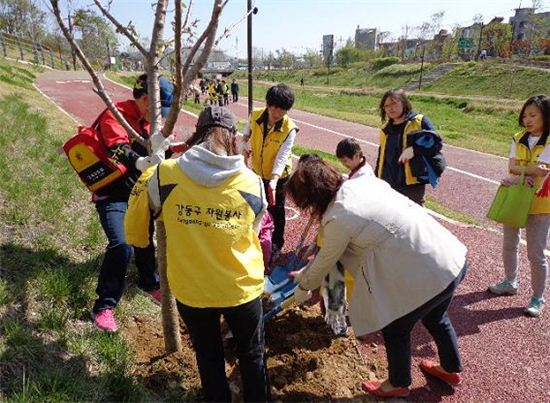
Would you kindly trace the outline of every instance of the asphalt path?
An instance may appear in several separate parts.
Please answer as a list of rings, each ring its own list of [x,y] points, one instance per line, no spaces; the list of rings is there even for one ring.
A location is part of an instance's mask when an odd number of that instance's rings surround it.
[[[429,192],[442,204],[454,210],[470,214],[489,226],[488,229],[443,222],[469,249],[469,273],[457,291],[456,297],[450,309],[450,315],[456,330],[464,363],[465,384],[455,390],[431,379],[427,379],[416,367],[421,358],[436,358],[435,345],[421,326],[417,326],[413,334],[413,381],[410,401],[482,401],[487,402],[550,401],[550,385],[548,371],[550,367],[550,326],[547,313],[538,319],[524,317],[522,310],[530,298],[530,277],[525,248],[521,247],[520,291],[515,297],[493,297],[485,291],[487,286],[501,278],[503,270],[501,260],[501,236],[497,227],[483,218],[496,189],[498,181],[506,170],[506,159],[446,145],[444,151],[449,165],[438,188]],[[297,144],[333,153],[337,143],[346,136],[352,136],[360,140],[369,161],[374,164],[376,156],[377,129],[301,111],[293,110],[290,114],[300,127]],[[78,122],[90,124],[104,107],[100,98],[92,92],[92,83],[84,73],[52,72],[39,77],[36,83],[37,88]],[[360,346],[365,359],[371,362],[375,360],[385,366],[384,349],[379,334],[370,337]],[[289,250],[296,244],[308,218],[300,216],[288,222],[285,249]],[[191,133],[195,119],[191,114],[181,113],[176,128],[184,137]],[[130,97],[128,89],[106,81],[106,87],[116,101]],[[242,119],[246,119],[246,98],[229,106]],[[288,216],[295,216],[296,212],[290,208]]]

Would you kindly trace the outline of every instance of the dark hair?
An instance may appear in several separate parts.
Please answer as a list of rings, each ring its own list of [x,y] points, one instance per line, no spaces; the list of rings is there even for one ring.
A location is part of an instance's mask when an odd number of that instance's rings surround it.
[[[266,94],[266,100],[267,106],[274,106],[282,109],[287,111],[291,109],[294,103],[295,98],[292,89],[287,85],[283,83],[270,87]]]
[[[298,164],[307,163],[307,162],[320,160],[322,159],[318,154],[312,153],[308,153],[301,155],[298,161]]]
[[[358,142],[353,138],[346,138],[337,143],[336,154],[337,158],[344,158],[342,157],[353,158],[358,152],[362,156],[363,154],[360,146]]]
[[[298,164],[296,171],[292,174],[284,187],[286,194],[291,198],[298,208],[305,210],[309,210],[313,216],[320,218],[324,213],[343,183],[343,178],[340,172],[330,164],[319,158],[320,159],[309,159],[306,163]]]
[[[524,127],[523,121],[523,117],[525,110],[528,106],[533,105],[537,107],[540,111],[542,115],[543,119],[543,134],[548,134],[550,131],[550,98],[545,95],[541,94],[528,98],[523,106],[519,115],[518,121],[520,126]]]
[[[147,94],[147,74],[142,74],[137,78],[133,88],[133,95],[134,99],[136,99],[140,98],[144,95]]]
[[[384,105],[387,99],[390,98],[399,100],[403,105],[403,115],[408,115],[412,110],[412,106],[404,90],[400,89],[392,89],[383,94],[379,107],[381,119],[383,123],[386,121],[386,113],[384,107]]]

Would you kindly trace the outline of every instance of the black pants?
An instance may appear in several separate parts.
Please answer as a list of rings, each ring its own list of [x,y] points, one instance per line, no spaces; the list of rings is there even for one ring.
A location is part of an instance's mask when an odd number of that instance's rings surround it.
[[[456,288],[465,276],[467,269],[466,263],[463,269],[457,277],[446,289],[423,305],[410,313],[394,321],[382,329],[388,363],[389,381],[394,387],[408,387],[411,383],[411,332],[415,325],[420,319],[436,343],[441,366],[448,372],[462,372],[462,366],[458,347],[456,334],[448,316],[447,310],[451,302]]]
[[[284,235],[286,222],[285,211],[285,195],[283,188],[287,181],[288,177],[278,179],[276,191],[275,204],[274,206],[269,206],[268,209],[273,218],[274,224],[274,230],[271,242],[281,250],[284,244]],[[267,195],[269,180],[264,179],[264,186]]]
[[[233,102],[238,102],[238,93],[234,92],[232,94],[232,98]]]
[[[228,324],[237,345],[239,365],[244,391],[244,400],[248,402],[265,402],[270,400],[269,383],[264,358],[264,331],[262,317],[263,315],[261,301],[259,297],[249,302],[235,307],[223,308],[195,308],[177,302],[178,310],[190,334],[195,351],[204,396],[207,401],[220,402],[231,402],[231,395],[225,372],[225,367],[223,343],[221,334],[220,319],[222,314]]]

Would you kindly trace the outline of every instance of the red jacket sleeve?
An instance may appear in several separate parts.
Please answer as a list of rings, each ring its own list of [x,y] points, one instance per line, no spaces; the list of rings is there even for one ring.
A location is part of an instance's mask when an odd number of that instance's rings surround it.
[[[101,117],[99,121],[99,130],[105,145],[109,149],[116,145],[123,144],[130,144],[130,139],[125,128],[123,127],[110,110],[106,110]]]

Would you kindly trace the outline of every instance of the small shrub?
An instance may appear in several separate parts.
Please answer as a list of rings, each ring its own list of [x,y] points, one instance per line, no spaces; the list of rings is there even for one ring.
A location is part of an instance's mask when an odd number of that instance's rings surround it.
[[[379,70],[390,65],[399,63],[400,59],[397,57],[383,57],[379,58],[376,58],[371,61],[372,66],[375,71]]]

